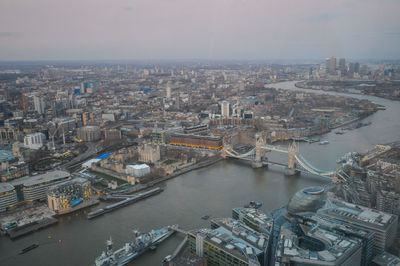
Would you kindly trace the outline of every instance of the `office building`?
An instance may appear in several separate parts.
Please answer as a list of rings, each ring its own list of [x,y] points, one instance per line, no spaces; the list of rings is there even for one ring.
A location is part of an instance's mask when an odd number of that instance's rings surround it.
[[[214,219],[211,226],[215,229],[202,229],[189,232],[188,237],[188,245],[191,252],[194,253],[200,257],[204,257],[207,261],[207,265],[249,265],[253,266],[260,265],[267,265],[267,259],[268,241],[265,240],[269,237],[264,234],[257,232],[244,224],[243,222],[235,220],[231,218],[225,218],[221,219]]]
[[[33,98],[34,102],[34,107],[35,111],[39,114],[44,114],[45,110],[45,102],[42,96],[36,96],[36,94]]]
[[[34,176],[19,178],[8,183],[12,184],[15,188],[17,193],[17,197],[18,201],[26,201],[43,200],[47,199],[47,191],[50,187],[54,185],[71,179],[70,173],[63,171],[57,170],[55,171],[50,171],[44,174]]]
[[[81,203],[85,202],[91,199],[92,194],[90,182],[85,179],[81,178],[75,178],[75,179],[53,186],[48,189],[47,194],[48,205],[49,209],[53,210],[59,213],[66,212],[70,210],[74,207]]]
[[[29,134],[24,137],[24,145],[26,148],[33,149],[39,149],[43,146],[45,139],[46,138],[44,134],[39,132],[40,133]]]
[[[336,232],[318,227],[313,228],[305,226],[300,226],[301,233],[295,232],[295,229],[281,227],[275,253],[275,266],[304,265],[348,266],[359,265],[361,264],[362,244],[361,240],[347,236],[342,235]]]
[[[200,124],[202,125],[198,125],[184,128],[184,133],[187,134],[207,134],[208,132],[208,124]]]
[[[196,148],[202,148],[207,149],[218,150],[222,149],[223,145],[221,137],[209,136],[204,136],[189,134],[183,134],[173,133],[175,134],[171,134],[169,144],[174,145],[180,146],[184,146]]]
[[[169,100],[171,97],[171,88],[172,87],[168,86],[166,88],[166,96]]]
[[[85,127],[78,128],[77,132],[78,138],[86,142],[90,142],[97,141],[101,138],[101,132],[99,127],[97,126],[83,126]]]
[[[5,211],[9,208],[15,206],[13,205],[17,204],[17,198],[15,188],[11,184],[5,183],[0,183],[0,212],[4,212]]]
[[[346,71],[346,65],[345,58],[340,58],[339,61],[339,69],[343,75]]]
[[[230,115],[230,103],[226,101],[222,101],[224,102],[221,102],[221,115],[224,117],[229,117]]]
[[[333,198],[329,200],[333,207],[319,210],[318,214],[325,217],[349,223],[364,230],[374,233],[373,255],[379,255],[392,246],[396,238],[398,217],[394,215],[375,210],[362,206],[349,203],[338,199]]]

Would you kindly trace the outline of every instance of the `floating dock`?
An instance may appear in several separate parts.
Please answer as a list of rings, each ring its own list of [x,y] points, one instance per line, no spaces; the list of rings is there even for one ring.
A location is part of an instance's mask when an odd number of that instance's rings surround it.
[[[128,196],[124,199],[116,203],[107,206],[103,209],[98,209],[94,211],[87,214],[87,219],[92,219],[99,216],[109,212],[111,212],[122,207],[132,204],[138,201],[154,195],[159,193],[163,191],[164,190],[159,187],[152,189],[145,192],[139,193],[133,196]]]

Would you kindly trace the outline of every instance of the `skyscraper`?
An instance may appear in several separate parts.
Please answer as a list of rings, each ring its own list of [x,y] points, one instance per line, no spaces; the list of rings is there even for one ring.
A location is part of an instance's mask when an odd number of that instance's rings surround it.
[[[229,117],[230,115],[230,106],[229,102],[225,101],[224,101],[222,102],[221,103],[221,115],[224,117]]]
[[[345,58],[340,58],[339,63],[339,69],[343,75],[344,72],[345,74],[346,66]]]
[[[171,88],[172,87],[168,86],[166,88],[166,96],[167,98],[171,98]]]
[[[42,96],[37,96],[35,95],[33,99],[34,101],[34,107],[36,112],[40,114],[43,114],[45,110],[45,103]]]
[[[331,57],[330,60],[330,66],[329,70],[330,74],[336,74],[336,57]]]

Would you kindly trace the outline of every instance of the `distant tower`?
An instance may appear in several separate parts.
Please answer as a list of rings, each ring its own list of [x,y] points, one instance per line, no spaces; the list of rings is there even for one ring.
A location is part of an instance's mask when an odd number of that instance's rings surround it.
[[[285,175],[297,175],[300,173],[298,169],[297,171],[296,157],[299,151],[299,147],[295,141],[293,141],[290,145],[289,143],[288,154],[288,165],[286,169],[285,170]]]
[[[330,58],[326,58],[326,73],[330,73],[330,67],[331,63],[330,62]]]
[[[34,107],[36,112],[40,114],[44,114],[45,108],[45,103],[42,96],[34,96]]]
[[[346,67],[346,65],[345,58],[340,58],[339,61],[339,70],[343,73],[341,74],[345,73]]]
[[[169,100],[171,97],[171,88],[172,87],[168,86],[166,88],[166,96]]]
[[[224,100],[221,104],[221,115],[224,117],[229,117],[230,115],[230,106],[229,102],[225,101]]]
[[[336,57],[331,57],[330,62],[330,69],[329,69],[331,74],[336,74]]]
[[[180,99],[179,95],[177,95],[175,101],[176,109],[179,110],[180,108]]]

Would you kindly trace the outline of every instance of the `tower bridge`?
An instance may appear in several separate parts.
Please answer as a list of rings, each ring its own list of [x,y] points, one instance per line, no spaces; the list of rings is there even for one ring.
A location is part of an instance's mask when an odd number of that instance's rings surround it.
[[[299,152],[299,148],[298,144],[294,141],[289,144],[288,148],[279,146],[271,145],[266,144],[264,139],[262,135],[257,133],[255,141],[255,147],[246,152],[242,153],[234,150],[231,143],[224,143],[224,147],[222,151],[222,156],[225,158],[229,157],[232,158],[249,161],[251,162],[253,167],[256,168],[267,166],[270,164],[284,166],[286,175],[297,175],[301,172],[309,173],[315,175],[331,179],[334,178],[338,171],[325,171],[321,170],[314,166]],[[288,161],[287,165],[277,162],[269,161],[266,155],[266,151],[288,154]]]

